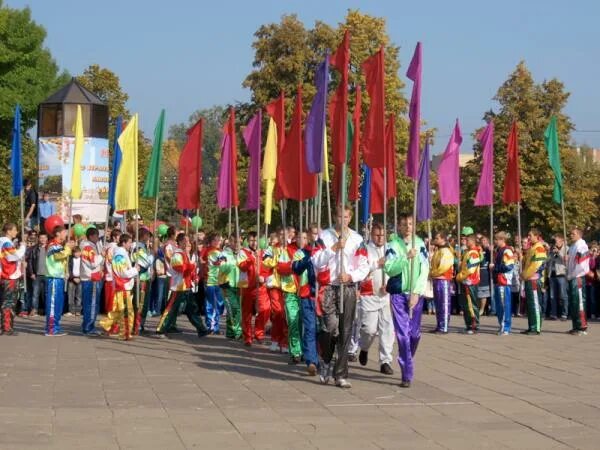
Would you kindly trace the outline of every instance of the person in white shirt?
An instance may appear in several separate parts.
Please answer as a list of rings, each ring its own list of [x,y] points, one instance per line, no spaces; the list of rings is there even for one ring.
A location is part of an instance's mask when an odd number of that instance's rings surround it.
[[[394,328],[391,315],[389,295],[386,291],[386,284],[389,277],[382,271],[385,260],[385,231],[382,225],[378,223],[373,223],[371,233],[371,242],[366,246],[370,271],[366,279],[360,283],[360,339],[359,344],[360,348],[359,361],[364,367],[368,361],[368,351],[375,337],[379,334],[379,360],[381,373],[392,376],[393,372],[391,366],[394,341]]]
[[[333,374],[336,386],[343,388],[350,388],[351,384],[347,381],[348,373],[348,352],[352,326],[355,314],[357,294],[357,284],[363,280],[369,272],[367,253],[362,237],[348,227],[351,219],[351,207],[339,205],[337,212],[337,222],[335,228],[330,228],[320,232],[318,244],[318,249],[313,255],[311,259],[316,272],[329,271],[329,283],[324,283],[322,304],[323,320],[319,340],[323,361],[320,374],[322,383],[326,384]],[[333,369],[331,363],[336,347],[338,356]]]
[[[573,326],[569,333],[574,334],[583,335],[587,334],[586,304],[585,287],[585,276],[590,270],[589,264],[590,256],[589,250],[587,244],[582,238],[582,231],[577,228],[573,228],[570,233],[572,244],[569,248],[568,252],[567,267],[567,274],[569,297],[569,308]]]

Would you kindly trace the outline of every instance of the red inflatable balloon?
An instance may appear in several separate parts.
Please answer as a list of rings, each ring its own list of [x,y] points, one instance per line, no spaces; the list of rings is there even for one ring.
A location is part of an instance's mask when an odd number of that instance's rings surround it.
[[[61,216],[59,215],[52,215],[45,220],[44,227],[46,231],[51,236],[54,230],[57,226],[63,226],[65,225],[63,220]]]

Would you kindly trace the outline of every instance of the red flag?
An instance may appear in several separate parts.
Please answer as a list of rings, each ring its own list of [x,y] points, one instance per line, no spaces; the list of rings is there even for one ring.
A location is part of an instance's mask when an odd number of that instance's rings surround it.
[[[348,30],[346,30],[342,42],[337,50],[330,58],[330,64],[341,73],[341,79],[333,98],[329,106],[329,110],[332,133],[332,162],[336,167],[346,162],[347,140],[348,90],[348,70],[350,59],[350,51],[349,47],[350,41],[350,35]]]
[[[200,206],[200,196],[202,165],[202,151],[203,123],[204,119],[201,118],[192,128],[187,131],[187,141],[181,153],[179,160],[179,172],[177,192],[177,209],[198,209]]]
[[[394,116],[390,114],[385,129],[385,166],[387,170],[386,176],[387,180],[387,189],[386,196],[388,200],[396,197],[396,151],[395,128],[395,123]],[[383,213],[384,207],[384,196],[383,187],[384,177],[383,168],[374,168],[371,172],[371,184],[370,211],[373,215]]]
[[[286,137],[285,144],[281,154],[281,159],[278,159],[277,178],[283,198],[301,201],[316,196],[316,174],[311,174],[308,169],[304,152],[302,129],[302,89],[300,84],[298,87],[294,110],[290,129]]]
[[[283,90],[277,99],[268,104],[265,108],[268,115],[272,117],[277,127],[277,145],[278,167],[279,165],[279,161],[282,161],[282,153],[285,142],[285,100]],[[284,198],[281,189],[281,179],[277,175],[275,196],[276,200],[280,200]]]
[[[359,199],[359,193],[360,171],[359,167],[360,161],[359,148],[360,150],[360,129],[362,110],[362,97],[360,84],[356,88],[355,106],[352,119],[353,125],[353,137],[351,158],[350,162],[351,174],[351,180],[349,194],[349,201],[355,201]]]
[[[518,128],[517,123],[515,120],[512,125],[508,140],[507,149],[507,169],[504,186],[503,197],[503,201],[505,204],[512,203],[519,203],[521,198],[520,191],[519,149],[518,148]]]
[[[230,161],[231,165],[230,173],[231,193],[232,193],[231,202],[232,206],[238,206],[239,202],[237,178],[237,142],[235,130],[235,114],[234,109],[232,106],[230,109],[230,117],[227,126],[227,132],[231,141],[231,157]]]
[[[365,127],[363,137],[363,161],[371,168],[383,168],[385,163],[384,149],[385,147],[385,100],[384,77],[384,48],[382,46],[379,52],[367,59],[361,66],[366,78],[366,86],[370,100],[370,104],[365,123]]]

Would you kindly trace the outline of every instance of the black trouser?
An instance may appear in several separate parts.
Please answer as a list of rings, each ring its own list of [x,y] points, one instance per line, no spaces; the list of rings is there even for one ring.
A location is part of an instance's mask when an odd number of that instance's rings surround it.
[[[323,314],[320,333],[319,334],[319,342],[322,354],[323,361],[327,364],[331,362],[337,345],[337,358],[333,373],[335,379],[348,378],[348,350],[350,345],[352,332],[352,326],[355,316],[355,312],[357,296],[357,289],[355,283],[343,286],[326,286],[323,293],[322,308]],[[340,314],[340,298],[342,288],[344,303],[343,314]]]

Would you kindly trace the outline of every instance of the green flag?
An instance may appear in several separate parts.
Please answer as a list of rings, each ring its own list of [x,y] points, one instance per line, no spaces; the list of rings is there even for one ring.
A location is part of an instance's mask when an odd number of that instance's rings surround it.
[[[560,155],[558,142],[557,121],[556,116],[552,116],[551,120],[544,134],[544,138],[545,144],[548,154],[550,166],[554,174],[555,179],[554,182],[553,198],[554,202],[561,204],[563,200],[563,183],[561,169]]]
[[[165,111],[166,110],[162,109],[154,131],[154,136],[153,147],[149,169],[145,181],[142,193],[142,198],[155,198],[158,196],[160,181],[160,174],[162,155],[162,149],[164,129]]]

